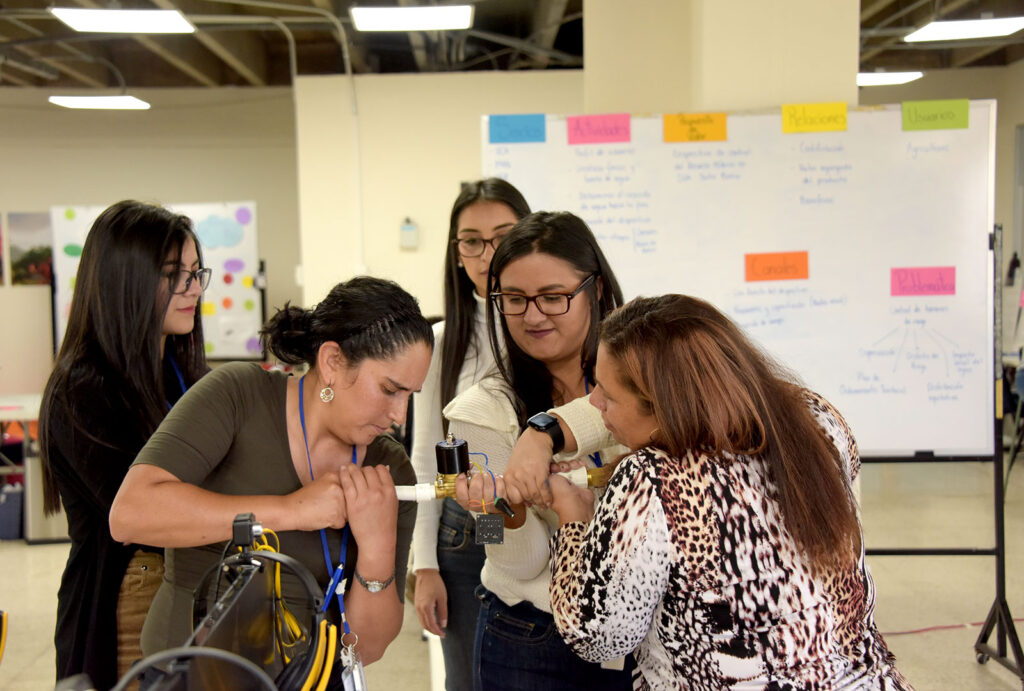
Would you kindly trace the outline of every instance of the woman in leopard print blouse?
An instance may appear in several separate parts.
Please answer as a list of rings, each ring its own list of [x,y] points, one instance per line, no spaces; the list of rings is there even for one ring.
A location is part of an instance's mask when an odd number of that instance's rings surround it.
[[[850,484],[860,467],[856,442],[842,417],[825,399],[795,385],[749,341],[730,320],[706,302],[680,295],[635,299],[605,320],[596,366],[597,385],[591,397],[611,435],[635,452],[620,463],[595,511],[593,496],[554,476],[550,484],[561,526],[552,539],[551,607],[563,639],[584,659],[602,661],[636,650],[638,689],[909,689],[873,621],[874,585],[865,567],[860,523]]]

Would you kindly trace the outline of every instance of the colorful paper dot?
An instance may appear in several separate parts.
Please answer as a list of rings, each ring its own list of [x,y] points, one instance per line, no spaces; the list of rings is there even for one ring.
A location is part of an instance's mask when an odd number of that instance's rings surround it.
[[[204,345],[205,351],[208,355],[214,351],[214,345],[212,342],[206,341]]]
[[[233,275],[229,273],[225,273],[223,277],[223,280],[225,284],[231,284],[233,281]]]
[[[210,302],[203,302],[201,312],[203,316],[213,316],[216,312],[216,307],[214,303]]]
[[[235,211],[235,218],[237,222],[243,225],[247,224],[251,221],[252,217],[251,211],[246,207],[241,207]]]
[[[77,213],[73,210],[75,209],[67,208],[64,213],[66,219],[71,220],[75,219]]]
[[[242,285],[248,288],[253,287],[254,283],[253,277],[249,276],[245,276],[242,280]]]
[[[254,337],[249,339],[246,343],[246,348],[247,352],[254,353],[261,353],[262,349],[259,338]]]
[[[243,260],[236,258],[232,258],[225,261],[223,265],[225,271],[235,273],[241,272],[244,268],[245,264]]]
[[[253,300],[249,299],[245,301],[244,306],[247,311],[251,311],[254,310],[255,306],[255,302]]]
[[[72,291],[75,289],[76,282],[77,278],[77,275],[71,277],[70,282],[70,287]]]
[[[233,305],[233,300],[229,297],[225,297],[222,301],[222,305],[225,310],[231,309]]]
[[[82,245],[74,243],[70,243],[63,246],[63,251],[67,256],[74,257],[80,257],[82,253]]]

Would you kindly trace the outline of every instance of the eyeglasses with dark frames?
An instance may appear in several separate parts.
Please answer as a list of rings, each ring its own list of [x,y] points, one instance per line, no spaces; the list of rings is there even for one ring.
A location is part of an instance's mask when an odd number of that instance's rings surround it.
[[[520,316],[526,313],[530,303],[534,304],[541,313],[547,316],[558,316],[568,312],[571,300],[587,287],[599,275],[595,273],[585,278],[576,289],[569,293],[543,293],[533,296],[528,296],[517,293],[495,292],[490,294],[491,299],[497,310],[505,316]]]
[[[504,236],[496,236],[488,239],[477,237],[456,238],[451,241],[456,247],[459,255],[465,258],[473,258],[481,256],[484,254],[486,246],[490,245],[492,252],[496,251],[498,247],[504,238]]]
[[[194,280],[198,282],[203,292],[208,286],[212,276],[212,269],[208,268],[203,268],[192,271],[182,269],[163,273],[164,277],[168,279],[170,286],[171,294],[183,294],[188,292]]]

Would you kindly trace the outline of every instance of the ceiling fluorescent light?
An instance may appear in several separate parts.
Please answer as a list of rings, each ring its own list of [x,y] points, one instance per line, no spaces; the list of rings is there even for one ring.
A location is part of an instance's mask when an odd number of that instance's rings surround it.
[[[906,36],[903,40],[907,42],[915,42],[957,40],[1007,36],[1024,28],[1024,17],[1008,17],[985,19],[949,21],[934,21]]]
[[[80,32],[158,34],[177,33],[193,33],[195,29],[178,10],[160,10],[62,8],[52,7],[48,11],[71,28]]]
[[[858,73],[856,80],[857,86],[871,86],[894,85],[904,84],[918,79],[923,76],[923,72],[919,71],[909,71],[905,72],[878,72]]]
[[[350,7],[349,12],[356,29],[360,31],[424,31],[469,29],[472,25],[473,9],[472,5],[449,5],[445,6],[400,7]]]
[[[62,107],[76,109],[101,109],[124,110],[146,110],[150,109],[150,104],[135,97],[126,95],[90,96],[59,96],[55,95],[48,98],[49,102]]]

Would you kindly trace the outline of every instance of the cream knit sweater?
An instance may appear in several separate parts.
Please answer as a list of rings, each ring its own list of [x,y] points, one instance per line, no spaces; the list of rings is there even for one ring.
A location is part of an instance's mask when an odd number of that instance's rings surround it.
[[[539,609],[550,613],[549,584],[550,580],[549,539],[558,527],[558,515],[549,510],[529,508],[523,527],[505,530],[503,544],[486,546],[486,560],[480,577],[483,585],[510,606],[526,600]],[[467,440],[470,452],[482,452],[487,455],[488,466],[496,475],[503,472],[520,433],[514,410],[503,381],[497,375],[482,380],[452,401],[443,411],[450,424],[450,430],[456,437]],[[599,414],[584,397],[576,403],[554,410],[560,414],[568,410],[566,420],[578,440],[591,445],[599,438],[611,441],[602,450],[602,457],[611,460],[627,450],[612,441],[601,422]],[[482,463],[482,457],[470,457]]]

